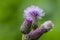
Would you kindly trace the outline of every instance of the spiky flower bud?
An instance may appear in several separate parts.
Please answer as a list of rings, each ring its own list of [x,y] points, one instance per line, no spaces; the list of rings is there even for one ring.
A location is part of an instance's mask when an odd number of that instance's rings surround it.
[[[30,17],[27,17],[21,26],[21,28],[20,29],[22,33],[27,34],[29,33],[31,28],[32,20]]]
[[[54,23],[53,25],[52,21],[49,20],[45,22],[40,26],[44,26],[42,27],[47,30],[48,31],[49,31],[54,27]]]
[[[24,13],[25,19],[27,17],[31,17],[33,20],[32,25],[35,30],[38,26],[37,23],[38,25],[37,21],[38,23],[38,18],[41,19],[45,14],[42,9],[37,6],[32,5],[32,6],[29,7],[25,10],[24,11],[25,15]]]
[[[26,40],[38,40],[39,36],[40,37],[45,33],[52,29],[53,25],[54,24],[50,21],[46,21],[46,23],[45,21],[39,29],[38,28],[35,30],[26,35]]]

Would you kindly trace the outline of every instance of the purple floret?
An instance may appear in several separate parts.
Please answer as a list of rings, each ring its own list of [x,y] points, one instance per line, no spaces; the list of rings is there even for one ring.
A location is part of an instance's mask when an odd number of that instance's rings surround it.
[[[39,18],[42,18],[45,14],[42,9],[37,6],[31,5],[33,6],[31,6],[24,10],[25,15],[24,13],[25,17],[31,17],[32,19],[32,16]]]

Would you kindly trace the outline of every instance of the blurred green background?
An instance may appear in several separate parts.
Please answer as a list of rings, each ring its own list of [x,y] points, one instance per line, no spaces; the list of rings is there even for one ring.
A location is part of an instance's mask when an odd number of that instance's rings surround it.
[[[44,10],[46,14],[43,18],[42,20],[39,20],[38,25],[41,25],[44,21],[48,20],[52,20],[54,24],[54,28],[53,31],[49,32],[45,34],[40,38],[38,39],[41,40],[60,40],[60,0],[0,0],[0,40],[22,40],[22,33],[20,31],[20,27],[24,20],[23,16],[24,10],[25,9],[30,6],[33,5],[39,6],[40,7]]]

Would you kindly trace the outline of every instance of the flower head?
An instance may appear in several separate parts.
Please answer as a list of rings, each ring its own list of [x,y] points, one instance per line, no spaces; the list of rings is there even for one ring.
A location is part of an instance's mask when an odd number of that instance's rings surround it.
[[[32,19],[32,16],[39,18],[42,18],[44,15],[45,14],[42,9],[37,6],[36,6],[33,5],[29,7],[25,10],[24,11],[25,15],[24,13],[25,17],[31,17]]]
[[[52,29],[54,27],[54,23],[53,25],[52,21],[49,20],[49,21],[44,22],[42,25],[44,28],[45,29],[48,31]]]
[[[32,19],[29,17],[27,17],[21,26],[20,30],[21,30],[22,33],[27,34],[29,33],[31,29]]]
[[[39,26],[37,25],[38,23],[38,18],[40,18],[41,19],[45,14],[42,9],[37,6],[31,5],[33,6],[31,6],[24,10],[24,14],[25,18],[29,17],[33,19],[32,25],[33,27],[33,29],[35,29]]]

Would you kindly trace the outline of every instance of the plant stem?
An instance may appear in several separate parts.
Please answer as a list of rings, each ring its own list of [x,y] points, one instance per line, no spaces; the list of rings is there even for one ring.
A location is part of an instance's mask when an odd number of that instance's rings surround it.
[[[26,39],[26,35],[24,34],[22,34],[22,40],[25,40]]]

